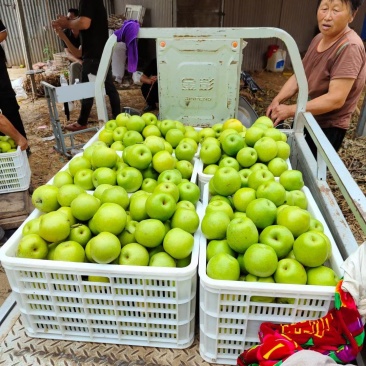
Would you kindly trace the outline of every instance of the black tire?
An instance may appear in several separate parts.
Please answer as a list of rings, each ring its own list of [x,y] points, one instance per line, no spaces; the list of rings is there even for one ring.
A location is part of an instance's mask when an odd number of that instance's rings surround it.
[[[245,127],[249,128],[255,121],[258,117],[257,113],[255,111],[250,104],[244,97],[240,96],[239,100],[238,113],[237,119],[239,119]]]

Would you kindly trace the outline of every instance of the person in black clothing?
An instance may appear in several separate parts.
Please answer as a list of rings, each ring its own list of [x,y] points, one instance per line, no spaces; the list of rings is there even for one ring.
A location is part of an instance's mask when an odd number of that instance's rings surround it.
[[[55,32],[60,39],[64,48],[65,53],[69,61],[71,61],[69,68],[69,85],[74,85],[77,79],[79,83],[82,77],[82,55],[80,35],[80,31],[75,29],[67,29],[62,30],[60,29],[56,29]],[[68,9],[67,17],[70,21],[76,19],[79,15],[78,9],[72,8]]]
[[[141,87],[141,91],[145,99],[147,104],[143,111],[147,112],[155,110],[157,107],[156,105],[159,101],[158,89],[157,72],[157,61],[155,57],[149,64],[145,69],[142,74],[140,80],[142,83]]]
[[[75,83],[75,79],[81,79],[82,65],[82,58],[81,42],[80,37],[79,30],[67,29],[61,30],[57,28],[56,33],[61,40],[67,57],[71,62],[69,69],[69,84],[71,85]],[[68,11],[67,17],[69,20],[73,20],[77,18],[79,14],[78,9],[70,8]]]
[[[52,22],[52,26],[57,30],[66,28],[80,31],[82,55],[82,77],[81,82],[89,82],[89,73],[96,76],[105,44],[108,39],[108,22],[107,13],[102,0],[80,0],[79,5],[79,17],[73,20],[69,19],[65,16],[58,16],[58,19]],[[105,85],[106,93],[109,97],[113,116],[114,119],[121,111],[120,98],[113,81],[111,70],[110,68],[106,76]],[[93,98],[82,99],[80,115],[77,122],[65,127],[68,131],[77,131],[87,128],[87,123],[93,103]]]
[[[17,102],[15,95],[16,95],[12,87],[6,65],[6,60],[5,51],[0,44],[0,109],[2,112],[10,121],[16,129],[22,135],[26,138],[27,137],[19,111],[20,108]],[[7,31],[5,26],[0,18],[0,43],[7,38]]]

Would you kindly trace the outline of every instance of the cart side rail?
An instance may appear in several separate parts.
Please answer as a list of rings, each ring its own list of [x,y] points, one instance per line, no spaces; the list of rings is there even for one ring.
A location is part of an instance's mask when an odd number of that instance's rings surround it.
[[[349,207],[364,233],[366,233],[366,198],[362,191],[337,153],[334,149],[314,118],[311,113],[307,112],[298,114],[297,129],[293,134],[291,163],[293,168],[301,170],[304,175],[305,184],[309,187],[321,211],[325,218],[337,244],[344,259],[346,258],[358,248],[358,244],[326,180],[327,171],[331,174],[333,178],[348,204]],[[303,126],[307,129],[318,149],[316,161],[308,146],[303,133]]]

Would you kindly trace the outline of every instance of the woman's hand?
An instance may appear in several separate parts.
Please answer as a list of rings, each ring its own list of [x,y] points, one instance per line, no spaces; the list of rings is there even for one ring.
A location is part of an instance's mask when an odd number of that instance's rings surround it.
[[[274,99],[268,107],[266,111],[266,116],[270,118],[272,118],[272,112],[279,104],[279,102],[278,102]]]
[[[157,80],[157,76],[150,76],[150,77],[144,74],[142,74],[140,80],[143,84],[153,85]]]
[[[287,118],[294,117],[296,110],[296,105],[292,105],[278,104],[274,106],[272,106],[273,103],[268,107],[267,112],[267,116],[271,118],[275,126],[281,122],[282,121],[286,120]]]
[[[288,100],[292,97],[297,93],[298,89],[297,81],[294,73],[286,82],[283,86],[280,91],[277,95],[273,100],[267,109],[266,114],[267,117],[271,118],[275,126],[283,120],[294,116],[296,112],[296,105],[289,105],[281,104]]]
[[[150,79],[150,84],[154,84],[157,80],[157,76],[151,76]]]

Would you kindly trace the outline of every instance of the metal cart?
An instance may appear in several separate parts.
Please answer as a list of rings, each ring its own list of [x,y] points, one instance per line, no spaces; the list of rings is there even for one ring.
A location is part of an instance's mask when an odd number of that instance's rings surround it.
[[[211,125],[226,118],[237,116],[239,101],[239,85],[243,40],[248,41],[252,38],[278,38],[285,42],[299,86],[297,109],[292,130],[288,131],[292,151],[290,159],[292,167],[303,172],[305,183],[310,189],[324,217],[344,259],[357,249],[358,245],[326,180],[327,171],[332,175],[354,215],[366,233],[366,198],[310,113],[305,112],[308,91],[306,79],[301,60],[295,41],[285,31],[274,28],[177,28],[171,29],[141,28],[139,38],[155,38],[159,68],[159,83],[161,102],[160,114],[162,119],[180,119],[187,123],[198,126]],[[64,341],[57,341],[27,338],[14,299],[11,295],[0,309],[2,339],[0,346],[6,348],[6,352],[0,353],[0,364],[47,365],[58,362],[66,365],[89,364],[108,364],[129,366],[149,363],[158,366],[159,363],[173,365],[210,365],[198,357],[199,342],[197,337],[192,346],[184,350],[166,350],[152,348]],[[99,120],[106,121],[107,117],[103,86],[116,38],[113,34],[107,42],[95,82],[95,95]],[[304,138],[303,128],[306,127],[318,148],[317,161],[313,156]],[[66,98],[54,97],[55,101],[63,102],[70,101]],[[360,354],[357,361],[360,366],[365,364]],[[207,60],[200,55],[211,55]]]
[[[238,115],[241,66],[242,57],[245,57],[245,43],[257,38],[278,38],[285,43],[299,87],[296,112],[292,129],[287,131],[292,151],[290,159],[293,168],[301,170],[304,175],[305,183],[310,189],[331,229],[333,235],[344,259],[357,249],[358,245],[326,180],[327,171],[333,176],[362,229],[366,233],[366,200],[364,195],[318,125],[311,113],[305,111],[308,94],[307,82],[300,55],[294,39],[285,31],[277,28],[141,28],[138,37],[143,38],[156,39],[159,88],[159,119],[177,119],[196,126],[207,126]],[[111,35],[106,44],[95,82],[95,95],[99,120],[106,120],[107,113],[105,99],[103,93],[103,85],[110,62],[113,48],[117,41],[116,35]],[[317,161],[313,156],[304,138],[304,126],[308,130],[318,149]]]
[[[84,143],[75,143],[74,137],[77,135],[83,134],[87,132],[94,132],[98,131],[98,127],[91,127],[80,131],[74,132],[64,133],[60,121],[60,117],[57,108],[57,103],[66,103],[85,98],[94,97],[95,91],[95,87],[94,82],[90,82],[67,86],[56,87],[44,81],[41,82],[44,89],[49,111],[51,124],[56,143],[54,147],[56,151],[70,158],[74,155],[73,152],[81,149]],[[66,144],[65,139],[69,139],[70,145]]]

